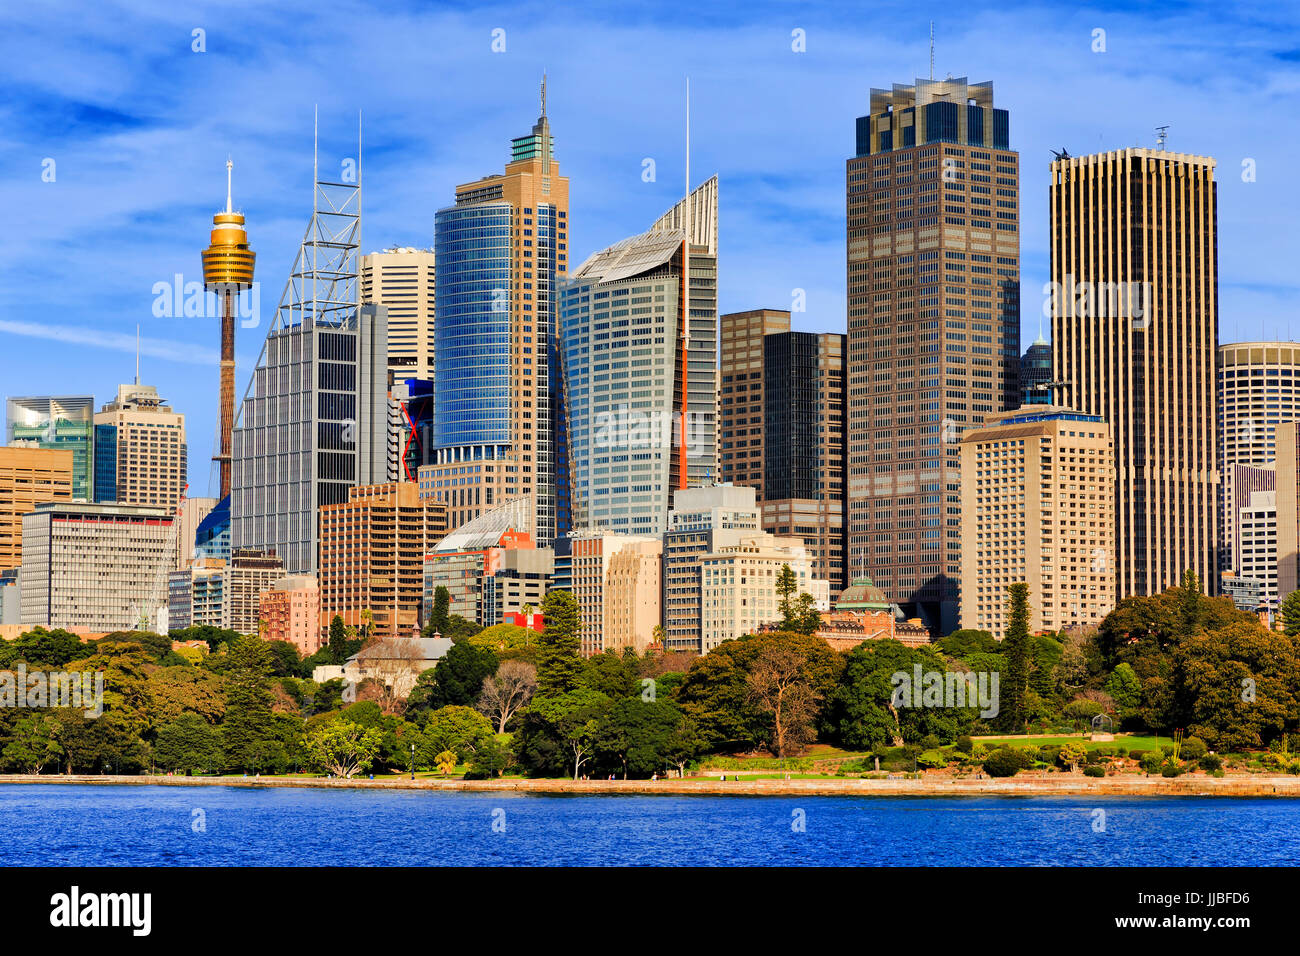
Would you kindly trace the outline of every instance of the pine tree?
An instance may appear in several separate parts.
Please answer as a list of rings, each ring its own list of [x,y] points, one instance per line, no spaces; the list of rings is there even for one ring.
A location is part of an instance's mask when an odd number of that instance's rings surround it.
[[[347,660],[345,652],[347,641],[347,636],[344,622],[340,615],[336,614],[331,621],[329,629],[329,636],[328,647],[331,658],[334,664],[341,665]]]
[[[1025,732],[1027,721],[1027,701],[1030,661],[1030,649],[1028,587],[1026,583],[1015,583],[1008,587],[1009,624],[1002,643],[1002,650],[1006,663],[1006,672],[1000,683],[1001,714],[1005,727],[1017,733]]]
[[[547,593],[542,605],[545,627],[540,639],[537,666],[537,695],[548,697],[564,694],[576,688],[583,666],[580,650],[579,632],[581,624],[579,607],[571,592],[564,590],[552,590]]]

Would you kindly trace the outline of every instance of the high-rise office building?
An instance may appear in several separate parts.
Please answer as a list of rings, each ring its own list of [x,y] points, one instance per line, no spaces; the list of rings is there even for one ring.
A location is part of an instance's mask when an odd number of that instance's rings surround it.
[[[870,113],[857,119],[856,155],[847,161],[847,245],[849,369],[849,541],[851,578],[869,576],[892,602],[921,617],[932,630],[949,631],[956,625],[960,571],[960,487],[958,438],[965,429],[980,426],[988,415],[1019,405],[1019,323],[1018,155],[1009,146],[1009,112],[994,106],[992,83],[968,84],[965,78],[949,78],[871,90]]]
[[[457,187],[455,204],[436,213],[435,245],[438,273],[436,286],[434,463],[423,468],[448,509],[450,523],[456,527],[508,500],[525,495],[535,500],[537,541],[544,546],[568,528],[567,475],[555,305],[556,286],[568,270],[568,183],[555,160],[543,85],[541,114],[530,134],[514,139],[505,171]]]
[[[159,396],[155,387],[137,384],[119,386],[116,400],[105,405],[94,417],[96,470],[95,495],[96,501],[176,509],[187,486],[188,451],[184,415],[174,412]]]
[[[359,303],[357,258],[360,226],[360,174],[355,184],[316,183],[313,216],[244,399],[234,437],[231,519],[231,548],[275,551],[289,573],[315,573],[317,556],[317,522],[320,506],[346,502],[350,487],[380,482],[386,477],[388,424],[386,312],[384,307]]]
[[[762,501],[764,474],[764,344],[766,335],[791,331],[791,313],[769,308],[721,315],[719,322],[719,408],[718,415],[719,481],[755,489],[757,501]]]
[[[19,447],[0,447],[0,572],[18,568],[22,563],[22,518],[39,504],[53,502],[69,502],[72,496],[74,458],[71,450]]]
[[[846,468],[846,401],[844,369],[846,335],[831,333],[785,332],[770,334],[764,340],[763,386],[764,396],[763,435],[764,470],[761,503],[764,530],[782,536],[793,535],[802,539],[811,557],[813,578],[829,581],[833,598],[846,586],[847,501],[844,484]]]
[[[1221,570],[1240,571],[1236,517],[1240,508],[1248,505],[1250,492],[1272,489],[1255,486],[1239,492],[1237,488],[1238,466],[1262,467],[1276,459],[1276,427],[1279,423],[1300,419],[1300,344],[1281,342],[1244,342],[1219,345],[1218,350],[1217,379],[1218,428],[1222,482]]]
[[[1052,382],[1051,367],[1051,345],[1039,336],[1021,357],[1019,372],[1020,392],[1020,401],[1024,404],[1035,404],[1048,405],[1052,404],[1053,396],[1048,384]]]
[[[1030,405],[993,417],[984,427],[966,432],[961,439],[962,469],[962,627],[989,631],[1001,639],[1009,621],[1007,587],[1020,582],[1029,585],[1030,631],[1093,627],[1115,606],[1113,473],[1114,463],[1109,426],[1098,417],[1053,406]]]
[[[701,651],[701,559],[704,554],[738,544],[743,536],[757,534],[760,530],[760,517],[754,488],[726,483],[675,491],[667,530],[663,539],[662,599],[661,603],[666,645],[668,651]]]
[[[434,251],[403,247],[370,254],[361,258],[361,299],[363,303],[381,305],[387,310],[388,372],[389,407],[388,412],[388,481],[414,481],[419,464],[426,464],[427,445],[432,439],[432,415],[418,412],[431,413],[433,405],[434,348],[436,271]],[[429,401],[420,401],[427,394]]]
[[[21,623],[25,626],[59,627],[94,632],[106,632],[156,626],[156,614],[168,605],[168,575],[174,559],[174,515],[165,509],[102,503],[57,502],[38,505],[23,517],[23,562],[21,578]]]
[[[1053,373],[1074,409],[1104,418],[1112,427],[1116,466],[1115,495],[1117,598],[1159,593],[1193,570],[1209,593],[1217,593],[1220,455],[1216,426],[1217,290],[1216,195],[1213,159],[1155,149],[1133,147],[1084,157],[1062,157],[1051,163],[1050,216]]]
[[[385,306],[388,314],[388,368],[394,382],[411,378],[432,380],[434,376],[434,354],[436,269],[434,249],[388,248],[361,258],[361,303]]]
[[[41,396],[37,397],[12,397],[7,400],[7,433],[9,445],[72,451],[73,455],[73,475],[72,500],[88,502],[94,501],[94,473],[95,463],[94,440],[94,396]]]
[[[602,653],[608,646],[606,628],[621,619],[619,632],[626,647],[632,640],[632,633],[638,622],[644,623],[645,615],[637,613],[638,597],[626,593],[616,605],[623,612],[607,617],[607,604],[612,562],[621,551],[630,550],[646,555],[656,553],[661,540],[654,536],[592,531],[570,532],[567,539],[571,555],[571,590],[578,605],[580,616],[579,642],[583,657]],[[648,598],[643,574],[626,572],[614,578],[624,588],[635,588],[640,584],[641,601]]]
[[[410,481],[351,487],[347,502],[321,506],[319,522],[319,581],[321,628],[327,628],[336,614],[347,624],[362,627],[364,610],[373,614],[373,633],[385,637],[409,636],[419,625],[423,588],[422,568],[425,554],[447,531],[445,509],[440,503],[420,497],[418,487]]]
[[[666,528],[671,493],[678,488],[702,484],[714,470],[715,429],[716,255],[717,180],[712,178],[692,192],[691,202],[698,219],[692,220],[690,313],[683,336],[685,232],[678,224],[685,199],[644,234],[622,241],[588,258],[561,287],[559,306],[571,482],[569,488],[574,529],[604,529],[631,534],[661,534]],[[689,347],[688,369],[683,369],[683,353]]]
[[[1278,585],[1277,512],[1277,497],[1275,491],[1259,491],[1251,493],[1247,504],[1237,512],[1238,527],[1240,579],[1260,582],[1260,603],[1274,613],[1279,609]]]
[[[1275,475],[1277,582],[1279,603],[1300,587],[1300,422],[1282,422],[1275,427],[1276,460],[1274,465]]]

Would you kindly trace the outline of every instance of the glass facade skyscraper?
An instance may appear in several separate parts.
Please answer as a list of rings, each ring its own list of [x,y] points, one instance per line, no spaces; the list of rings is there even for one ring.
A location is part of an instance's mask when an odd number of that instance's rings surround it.
[[[95,448],[94,396],[40,396],[36,397],[15,397],[7,399],[7,439],[9,445],[73,451],[73,476],[72,499],[86,502],[94,501]]]
[[[529,134],[512,140],[510,159],[503,172],[457,187],[455,205],[439,210],[435,219],[435,254],[438,270],[435,307],[435,370],[436,408],[432,463],[420,469],[421,493],[447,504],[449,525],[457,527],[511,499],[527,496],[535,502],[537,543],[544,547],[569,528],[568,479],[554,292],[568,268],[568,181],[555,161],[543,87],[541,115]]]

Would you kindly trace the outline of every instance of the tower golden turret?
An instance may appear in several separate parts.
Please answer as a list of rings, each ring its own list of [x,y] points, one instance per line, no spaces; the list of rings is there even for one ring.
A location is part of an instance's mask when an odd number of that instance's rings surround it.
[[[255,253],[249,248],[244,216],[233,211],[231,195],[231,179],[232,161],[227,160],[227,199],[225,211],[214,215],[210,245],[202,254],[205,289],[216,293],[222,300],[220,383],[220,435],[219,454],[213,457],[220,467],[220,495],[223,499],[230,493],[234,410],[234,301],[236,294],[253,286]]]

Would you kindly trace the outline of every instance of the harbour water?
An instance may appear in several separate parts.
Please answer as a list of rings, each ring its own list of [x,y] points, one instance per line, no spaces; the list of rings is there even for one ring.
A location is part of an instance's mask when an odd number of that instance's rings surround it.
[[[0,865],[144,865],[148,866],[375,865],[1009,865],[1219,866],[1300,864],[1300,799],[1044,797],[880,798],[850,797],[592,796],[284,788],[33,785],[0,785]]]

